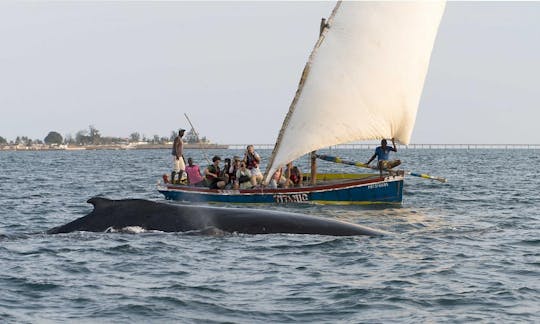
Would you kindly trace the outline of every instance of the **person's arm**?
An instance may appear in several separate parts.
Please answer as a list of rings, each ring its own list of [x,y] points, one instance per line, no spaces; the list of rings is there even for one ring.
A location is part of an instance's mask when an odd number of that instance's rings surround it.
[[[374,160],[377,155],[376,153],[374,154],[373,155],[368,161],[366,164],[368,165]]]
[[[211,172],[209,168],[206,168],[205,171],[205,175],[212,176],[210,177],[218,178],[218,175],[214,173]]]
[[[391,149],[395,152],[397,152],[397,146],[396,146],[394,138],[392,138],[392,142],[393,148]]]

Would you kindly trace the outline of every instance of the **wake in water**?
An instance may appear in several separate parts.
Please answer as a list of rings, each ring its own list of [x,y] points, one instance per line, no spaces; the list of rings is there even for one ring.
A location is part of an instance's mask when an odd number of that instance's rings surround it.
[[[108,233],[119,233],[132,234],[155,233],[161,233],[161,234],[165,233],[164,231],[154,230],[148,230],[142,227],[138,226],[128,226],[121,228],[117,229],[113,227],[108,228],[103,232]],[[195,235],[216,236],[222,236],[235,234],[237,233],[230,233],[226,232],[214,227],[209,227],[204,229],[198,230],[194,230],[178,233],[184,235]]]

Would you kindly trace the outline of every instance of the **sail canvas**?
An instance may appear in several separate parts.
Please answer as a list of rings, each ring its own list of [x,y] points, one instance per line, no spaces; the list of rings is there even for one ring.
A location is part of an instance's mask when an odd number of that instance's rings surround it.
[[[304,71],[298,90],[284,122],[267,168],[266,179],[279,167],[311,151],[330,146],[355,141],[394,138],[402,144],[409,144],[436,34],[445,6],[444,2],[421,1],[417,2],[350,2],[338,2],[328,22],[328,26],[323,32],[312,53]]]

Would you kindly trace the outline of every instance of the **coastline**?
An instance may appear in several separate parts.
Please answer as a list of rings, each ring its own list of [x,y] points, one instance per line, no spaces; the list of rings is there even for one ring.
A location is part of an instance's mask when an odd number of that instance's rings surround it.
[[[60,146],[49,145],[15,146],[5,145],[7,146],[0,146],[0,151],[70,151],[93,150],[136,150],[159,149],[171,149],[171,144],[111,144],[109,145],[93,145],[71,146],[62,145]],[[228,149],[230,145],[214,144],[184,144],[184,149]]]

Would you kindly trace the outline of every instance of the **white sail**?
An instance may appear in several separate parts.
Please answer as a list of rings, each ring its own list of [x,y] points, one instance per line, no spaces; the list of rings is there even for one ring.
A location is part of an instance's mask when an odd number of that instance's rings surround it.
[[[324,30],[307,63],[295,98],[292,103],[279,135],[267,169],[265,181],[279,167],[311,151],[330,146],[354,141],[393,138],[403,144],[409,144],[436,34],[445,6],[444,2],[421,1],[415,2],[350,2],[338,2],[328,22],[328,27]]]

